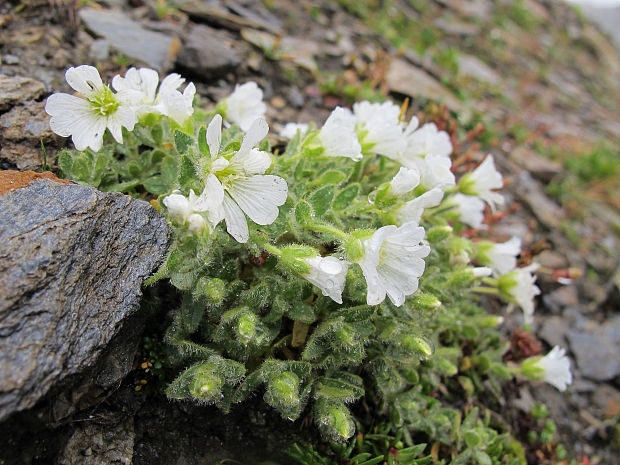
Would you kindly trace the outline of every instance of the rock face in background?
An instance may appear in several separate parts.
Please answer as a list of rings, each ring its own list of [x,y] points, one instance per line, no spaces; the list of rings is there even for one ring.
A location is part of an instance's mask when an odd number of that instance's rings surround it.
[[[154,272],[164,258],[169,238],[169,231],[165,220],[149,204],[118,193],[104,193],[79,185],[64,185],[46,179],[35,181],[27,187],[0,196],[0,380],[0,421],[13,413],[31,407],[57,385],[72,376],[77,375],[97,363],[101,354],[139,306],[142,282]],[[127,365],[108,349],[107,355],[117,360],[116,374],[102,375],[102,385],[122,379],[132,364],[133,354]]]
[[[7,76],[0,74],[0,168],[5,160],[9,166],[14,166],[20,169],[34,168],[40,166],[43,162],[41,147],[41,141],[46,147],[55,146],[58,139],[49,128],[49,117],[44,110],[45,101],[40,101],[46,91],[44,83],[27,77],[19,76]]]
[[[162,71],[170,69],[180,48],[180,43],[178,38],[147,29],[121,12],[99,10],[87,8],[80,11],[80,17],[88,29],[93,31],[95,35],[102,37],[113,47],[134,60],[138,60],[155,69]]]

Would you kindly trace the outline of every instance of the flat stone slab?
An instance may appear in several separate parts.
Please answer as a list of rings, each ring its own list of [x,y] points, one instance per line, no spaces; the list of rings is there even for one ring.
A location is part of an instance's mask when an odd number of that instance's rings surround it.
[[[0,112],[6,111],[13,106],[21,103],[41,97],[45,91],[45,85],[41,82],[27,77],[19,76],[12,76],[0,75]]]
[[[38,179],[25,188],[12,191],[0,196],[0,421],[15,412],[31,407],[53,387],[68,377],[82,372],[94,364],[107,344],[121,329],[124,320],[135,312],[139,305],[143,281],[155,271],[165,257],[169,238],[169,230],[165,219],[147,203],[119,193],[104,193],[86,186],[61,184],[48,179]]]
[[[86,27],[96,35],[105,38],[113,48],[130,57],[160,71],[166,71],[170,69],[180,48],[179,38],[147,29],[120,11],[106,10],[98,10],[90,8],[80,9],[79,15]]]

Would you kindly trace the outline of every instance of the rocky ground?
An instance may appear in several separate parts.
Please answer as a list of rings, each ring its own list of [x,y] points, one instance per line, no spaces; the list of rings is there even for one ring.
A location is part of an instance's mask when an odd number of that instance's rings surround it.
[[[619,158],[620,126],[620,60],[618,51],[599,30],[575,10],[559,1],[529,0],[523,2],[467,0],[357,2],[351,1],[188,1],[180,3],[136,0],[98,0],[76,10],[77,2],[57,0],[5,1],[0,8],[0,169],[42,169],[67,142],[51,133],[43,107],[47,94],[68,90],[63,77],[66,67],[87,63],[97,65],[108,78],[132,65],[144,64],[164,72],[177,71],[196,83],[202,104],[207,105],[230,92],[236,83],[253,79],[264,89],[274,134],[284,121],[322,122],[333,106],[379,95],[411,100],[410,107],[425,114],[459,139],[455,163],[480,150],[493,152],[507,179],[508,217],[496,217],[492,232],[499,237],[522,236],[529,256],[542,264],[538,280],[543,292],[536,311],[535,334],[544,344],[568,346],[576,380],[566,395],[548,386],[518,387],[518,396],[507,408],[529,410],[535,399],[547,402],[565,443],[576,457],[586,456],[592,464],[618,464],[620,401],[620,267]],[[110,384],[74,413],[73,400],[47,395],[33,410],[14,416],[1,427],[0,463],[127,463],[198,464],[226,458],[242,459],[234,442],[240,439],[260,457],[278,448],[279,436],[292,429],[268,412],[238,411],[223,419],[214,410],[167,403],[153,388],[137,389],[148,375],[152,351],[132,348],[124,358],[135,356],[130,375],[114,379],[116,391],[109,398]],[[464,133],[477,134],[479,143],[465,142]],[[54,435],[41,427],[46,423],[57,426]],[[514,325],[508,320],[506,331],[511,336]],[[235,418],[250,417],[246,426]],[[268,423],[267,440],[260,434]]]

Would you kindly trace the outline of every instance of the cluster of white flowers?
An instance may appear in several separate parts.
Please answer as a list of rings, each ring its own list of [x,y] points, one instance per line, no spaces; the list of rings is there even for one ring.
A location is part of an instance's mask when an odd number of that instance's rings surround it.
[[[106,127],[118,143],[123,143],[122,126],[131,132],[139,116],[149,113],[159,113],[169,117],[181,124],[193,113],[193,100],[196,90],[193,83],[188,84],[182,93],[178,90],[185,80],[177,74],[171,74],[163,80],[158,91],[159,77],[157,71],[147,68],[136,69],[130,67],[124,78],[118,75],[113,78],[112,87],[116,92],[103,82],[96,68],[88,65],[69,68],[65,74],[66,81],[82,97],[61,93],[54,94],[47,99],[45,110],[51,117],[50,126],[55,133],[64,137],[72,136],[74,144],[78,150],[84,150],[88,147],[96,151],[101,149]]]
[[[483,228],[485,203],[493,209],[504,202],[502,196],[493,190],[503,187],[502,177],[495,167],[492,155],[488,155],[476,169],[462,177],[457,185],[451,169],[452,144],[449,135],[431,122],[420,126],[416,116],[407,123],[402,121],[401,108],[391,102],[377,103],[359,102],[352,109],[337,107],[311,139],[321,148],[320,155],[327,157],[346,157],[358,163],[365,156],[385,156],[402,165],[388,187],[389,195],[397,201],[386,214],[391,223],[352,241],[357,243],[357,252],[347,258],[360,266],[367,281],[367,302],[374,306],[387,297],[398,306],[417,289],[430,249],[424,240],[425,232],[419,225],[425,210],[442,204],[452,210],[455,219],[474,228]],[[188,198],[175,191],[162,200],[172,220],[187,225],[190,232],[198,233],[208,225],[214,229],[223,219],[229,233],[239,242],[247,242],[250,236],[246,215],[257,225],[269,225],[275,221],[288,195],[288,185],[282,177],[265,173],[272,165],[271,155],[254,147],[267,136],[269,127],[263,117],[266,110],[262,91],[254,81],[237,86],[231,95],[219,103],[206,132],[206,142],[210,155],[199,168],[205,190],[198,196],[191,190]],[[53,94],[47,101],[46,110],[52,117],[50,123],[53,130],[63,136],[72,135],[77,149],[100,149],[106,127],[118,142],[122,143],[122,127],[132,130],[139,117],[149,113],[165,115],[182,125],[192,114],[195,86],[191,83],[179,90],[185,81],[179,74],[169,74],[160,83],[157,71],[147,68],[129,69],[124,76],[116,75],[112,81],[112,88],[104,85],[95,67],[85,65],[66,70],[66,80],[83,98],[65,94]],[[533,313],[533,298],[539,291],[534,284],[533,267],[515,269],[516,257],[520,251],[520,240],[514,238],[504,244],[479,243],[477,259],[496,274],[498,290],[505,299],[522,307],[528,323]],[[341,302],[349,261],[333,257],[315,257],[304,259],[311,270],[303,276],[337,302]],[[239,150],[221,150],[221,134],[223,121],[236,124],[246,133]],[[310,131],[308,125],[288,123],[282,132],[282,137],[291,138],[299,133],[304,139]],[[474,273],[476,278],[483,278],[486,273]]]

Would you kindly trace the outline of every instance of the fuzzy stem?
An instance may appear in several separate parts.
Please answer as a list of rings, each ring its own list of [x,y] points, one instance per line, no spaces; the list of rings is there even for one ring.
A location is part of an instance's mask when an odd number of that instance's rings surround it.
[[[251,234],[251,237],[254,242],[262,248],[273,255],[280,257],[282,256],[282,250],[275,246],[269,243],[267,240],[256,234]]]
[[[478,286],[477,287],[473,287],[470,289],[474,292],[481,293],[485,294],[498,295],[500,294],[498,290],[494,288]]]
[[[305,225],[308,229],[319,232],[324,232],[329,233],[343,240],[348,240],[348,235],[344,232],[332,226],[323,224],[313,223]]]

